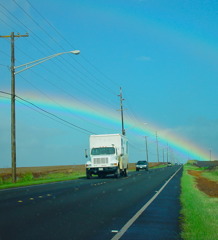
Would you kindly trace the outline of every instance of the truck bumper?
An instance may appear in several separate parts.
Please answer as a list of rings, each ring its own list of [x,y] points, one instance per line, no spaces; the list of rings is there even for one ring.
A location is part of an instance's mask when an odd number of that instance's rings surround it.
[[[94,168],[86,168],[86,172],[88,172],[90,174],[96,175],[101,174],[101,173],[106,175],[107,174],[112,174],[116,172],[118,167],[96,167]]]

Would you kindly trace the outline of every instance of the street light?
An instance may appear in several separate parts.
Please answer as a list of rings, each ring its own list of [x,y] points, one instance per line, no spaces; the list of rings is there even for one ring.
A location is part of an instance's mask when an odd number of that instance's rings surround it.
[[[78,50],[76,50],[54,54],[47,57],[42,58],[19,66],[14,66],[15,62],[14,45],[14,41],[12,41],[11,48],[12,49],[11,54],[11,148],[12,168],[12,181],[16,183],[16,131],[15,112],[15,99],[16,95],[15,94],[15,75],[35,66],[40,64],[53,58],[64,54],[71,53],[77,55],[81,52]],[[16,72],[15,73],[15,69],[22,68],[23,66],[24,68]]]
[[[157,160],[159,164],[159,150],[158,143],[158,139],[157,130],[156,132],[156,142],[157,156]]]
[[[25,67],[25,68],[21,70],[14,73],[15,75],[28,69],[40,64],[53,58],[64,54],[71,53],[77,55],[81,52],[78,50],[72,50],[74,51],[63,52],[51,55],[37,60],[24,64],[23,64],[19,66],[14,67],[14,69],[18,69],[18,68],[26,66]]]
[[[148,155],[148,151],[147,138],[149,136],[145,136],[145,140],[146,148],[146,156],[147,164],[149,161]]]
[[[147,137],[149,136],[145,136],[145,140],[146,150],[146,159],[148,163],[149,161],[148,154],[148,150]],[[144,125],[148,125],[148,123],[147,122],[143,122]]]
[[[211,160],[211,154],[212,150],[210,149],[209,148],[210,158],[210,162]]]

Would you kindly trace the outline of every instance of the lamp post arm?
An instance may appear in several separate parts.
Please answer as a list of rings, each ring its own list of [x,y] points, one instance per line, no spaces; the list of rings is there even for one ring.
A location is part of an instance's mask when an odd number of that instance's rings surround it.
[[[80,51],[79,50],[75,50],[73,51],[58,53],[42,58],[28,63],[23,64],[19,66],[14,67],[14,70],[25,66],[25,68],[14,73],[15,75],[28,69],[40,64],[53,58],[59,56],[63,54],[70,53],[72,53],[76,55],[80,53]],[[32,66],[29,66],[30,65]]]
[[[26,66],[25,68],[21,70],[14,73],[15,75],[26,70],[42,63],[51,59],[60,55],[65,54],[65,51],[64,53],[60,53],[56,54],[43,58],[27,63],[19,66],[14,67],[14,69],[15,69]],[[36,64],[33,64],[34,63]],[[30,65],[32,66],[29,66]]]
[[[52,58],[56,57],[58,55],[51,57],[50,58],[46,58],[46,59],[36,63],[32,65],[21,70],[14,73],[15,75],[24,71],[33,67],[42,63],[51,59]],[[27,66],[26,63],[25,66]]]

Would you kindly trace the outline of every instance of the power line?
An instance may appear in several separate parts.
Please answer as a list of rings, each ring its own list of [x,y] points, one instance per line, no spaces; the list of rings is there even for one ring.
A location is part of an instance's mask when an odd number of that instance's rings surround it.
[[[61,38],[72,47],[75,48],[72,44],[72,43],[67,40],[51,23],[34,7],[28,0],[26,0],[31,7],[36,11],[39,16],[41,16],[41,17]],[[89,61],[83,56],[82,57],[83,59],[98,72],[103,76],[114,84],[116,84],[119,88],[119,86],[116,82],[112,80],[108,77],[101,71]],[[73,60],[77,61],[76,59]],[[114,93],[115,95],[117,94],[115,93]]]
[[[29,84],[43,95],[48,99],[53,102],[58,106],[63,109],[65,109],[63,105],[62,105],[56,101],[43,91],[39,88],[34,85],[34,84],[23,77],[22,76],[18,76],[20,77]],[[67,93],[65,94],[67,94],[72,98],[78,102],[80,102],[79,99],[75,98],[72,94],[69,93],[64,90],[61,90]],[[84,120],[86,120],[83,117],[77,116],[77,118]],[[59,87],[52,83],[53,82],[47,81],[51,84],[57,87],[58,89]],[[99,125],[97,125],[91,122],[92,125],[96,127],[99,127]],[[108,128],[103,127],[103,128],[108,130],[108,129],[112,130],[109,128]],[[91,109],[95,110],[95,109],[90,106]],[[46,79],[45,79],[46,81],[48,80]]]
[[[52,36],[45,30],[44,29],[44,28],[40,26],[40,24],[33,19],[25,10],[24,8],[19,5],[16,1],[17,0],[13,0],[18,7],[35,23],[49,38],[51,38],[63,51],[64,49],[53,36]],[[107,87],[88,70],[83,66],[80,62],[73,58],[73,62],[74,61],[84,70],[88,73],[89,73],[91,77],[96,80],[96,84],[105,89],[105,90],[109,90],[110,91],[115,95],[116,95],[113,91],[113,90],[108,87]],[[66,63],[67,64],[74,68],[76,67],[71,63],[67,61],[64,59],[63,59]],[[86,75],[82,72],[79,72],[84,75]],[[41,13],[40,16],[42,16]],[[77,70],[78,72],[78,69]]]
[[[41,111],[57,119],[74,127],[80,130],[87,132],[87,133],[96,134],[96,133],[90,131],[84,128],[78,126],[58,116],[57,115],[50,112],[44,109],[29,101],[24,99],[25,98],[20,97],[16,95],[16,99],[17,98],[31,105]],[[4,94],[10,95],[12,94],[2,91],[0,91],[0,92]]]
[[[90,80],[89,81],[85,83],[85,81],[81,76],[77,76],[79,77],[81,81],[76,81],[81,85],[83,85],[83,90],[87,89],[87,84],[88,86],[88,93],[90,96],[90,91],[93,91],[94,94],[92,95],[96,98],[99,95],[100,98],[104,97],[105,99],[104,101],[110,102],[108,100],[102,92],[94,88],[93,87],[93,82],[89,84]],[[109,90],[110,91],[114,94],[113,90],[107,87],[89,71],[81,64],[77,61],[76,61],[79,66],[88,73],[95,81],[94,81],[97,85],[105,90]],[[37,35],[33,33],[33,31],[20,21],[21,20],[15,17],[17,16],[12,15],[5,7],[0,4],[1,7],[5,9],[9,14],[17,20],[16,23],[18,22],[21,24],[31,32],[31,36],[32,35],[36,37],[40,40],[40,45],[42,41],[43,42],[42,46],[44,47],[44,41]],[[25,14],[44,32],[60,47],[63,49],[63,47],[59,44],[58,44],[56,40],[41,27],[21,6],[19,6],[20,10],[21,8]],[[89,78],[89,76],[83,72],[81,71],[69,62],[64,59],[63,60],[71,67],[66,69],[68,70],[73,68],[74,69],[81,74],[86,78]],[[46,22],[52,26],[35,8],[34,9]],[[59,34],[66,42],[66,39],[53,27],[54,30],[59,33]],[[19,4],[14,1],[18,7]],[[38,48],[41,53],[41,47],[40,49]],[[29,5],[33,7],[33,5],[31,4]],[[68,75],[69,75],[69,73],[65,71]],[[69,42],[67,43],[71,45]],[[74,61],[75,61],[74,57],[73,60]],[[27,55],[26,53],[23,54]],[[60,61],[59,58],[58,61]],[[61,67],[59,66],[58,66],[59,68]],[[111,100],[110,103],[111,105]],[[95,94],[94,92],[95,90]]]
[[[48,118],[52,119],[52,120],[61,124],[67,127],[71,128],[75,130],[75,128],[67,124],[63,123],[63,122],[56,119],[55,118],[48,115],[39,110],[28,105],[23,102],[23,99],[21,102],[18,98],[17,101],[18,102],[23,105],[36,112]],[[4,97],[0,96],[0,98],[10,99],[10,97]],[[77,129],[77,131],[79,131],[83,133],[88,134],[88,133],[83,132]],[[0,92],[2,92],[1,90]]]

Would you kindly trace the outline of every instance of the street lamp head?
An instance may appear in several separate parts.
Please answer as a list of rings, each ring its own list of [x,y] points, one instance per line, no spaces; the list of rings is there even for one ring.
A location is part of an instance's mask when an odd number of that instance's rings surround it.
[[[72,53],[76,55],[80,54],[80,50],[74,50],[69,52]]]

